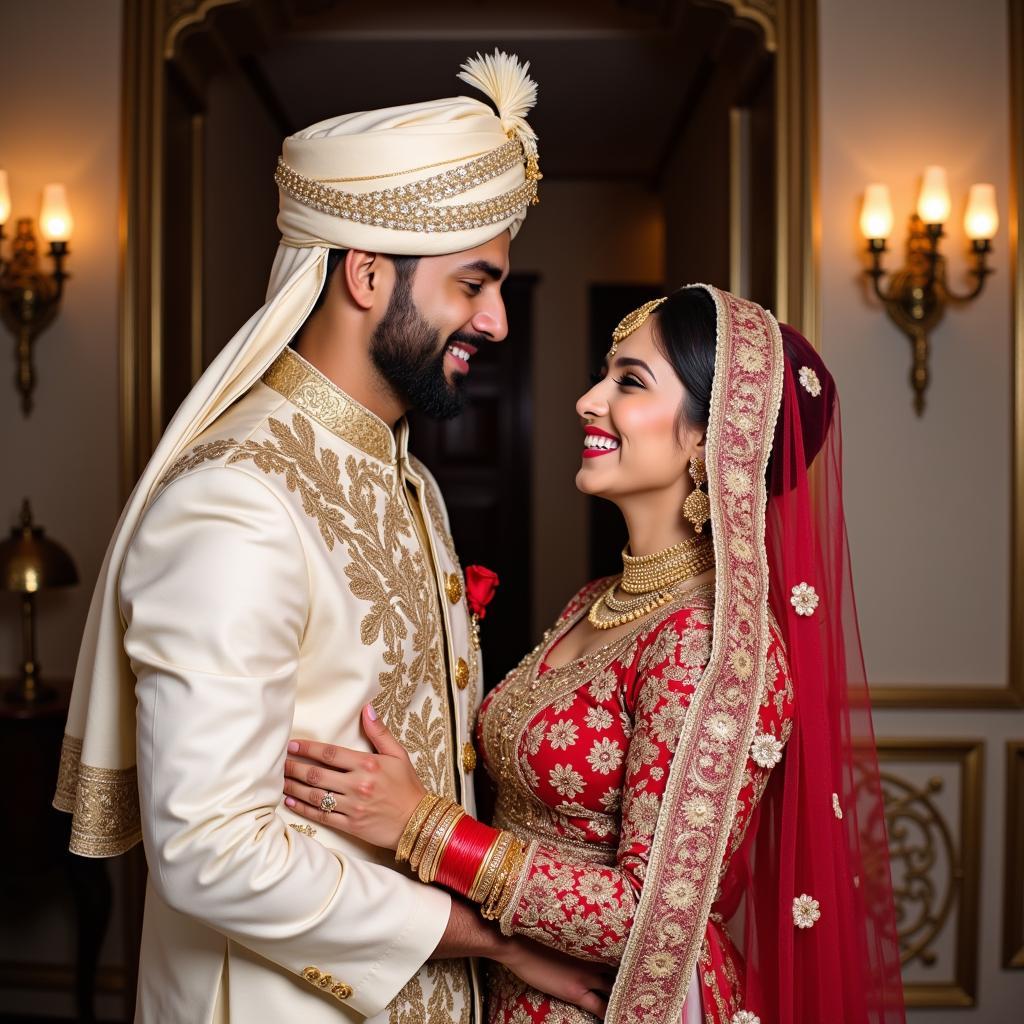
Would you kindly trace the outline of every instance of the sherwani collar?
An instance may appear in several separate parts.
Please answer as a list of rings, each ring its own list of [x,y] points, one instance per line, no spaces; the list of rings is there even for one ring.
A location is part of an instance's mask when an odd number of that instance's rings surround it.
[[[263,383],[279,393],[312,419],[337,436],[370,456],[393,466],[407,455],[408,428],[405,419],[400,420],[394,432],[381,418],[351,397],[292,348],[286,348],[262,376]]]

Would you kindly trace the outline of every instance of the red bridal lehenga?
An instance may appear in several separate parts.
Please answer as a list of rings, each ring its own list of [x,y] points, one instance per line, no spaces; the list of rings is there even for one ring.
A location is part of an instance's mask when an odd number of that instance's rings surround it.
[[[501,921],[503,930],[618,969],[607,1018],[610,1022],[734,1024],[891,1024],[904,1021],[885,827],[850,577],[842,507],[839,414],[834,385],[819,356],[803,338],[754,304],[708,287],[718,312],[716,363],[706,457],[716,566],[716,583],[685,592],[625,635],[583,659],[552,670],[545,661],[601,590],[602,580],[580,591],[536,650],[495,689],[482,706],[477,738],[498,792],[495,824],[526,842],[526,863]],[[489,975],[488,1017],[491,1024],[550,1024],[597,1019],[526,986],[499,965]]]

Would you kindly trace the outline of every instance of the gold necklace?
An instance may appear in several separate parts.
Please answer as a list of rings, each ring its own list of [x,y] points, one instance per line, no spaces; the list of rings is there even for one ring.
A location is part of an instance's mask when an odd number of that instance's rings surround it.
[[[593,603],[588,614],[588,620],[595,628],[605,630],[614,628],[643,617],[672,600],[678,585],[714,567],[714,550],[711,538],[694,538],[649,556],[632,557],[623,552],[624,571],[620,580],[613,582]],[[635,597],[624,599],[615,596],[616,587]]]
[[[701,573],[714,566],[714,547],[711,537],[693,537],[657,553],[638,557],[629,555],[625,549],[622,553],[623,571],[620,587],[624,592],[632,594],[648,594]]]

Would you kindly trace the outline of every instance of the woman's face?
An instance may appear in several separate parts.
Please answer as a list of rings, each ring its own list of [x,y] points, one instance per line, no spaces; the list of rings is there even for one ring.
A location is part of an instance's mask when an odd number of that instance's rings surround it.
[[[584,427],[584,446],[576,483],[580,491],[614,500],[676,489],[679,502],[691,488],[686,472],[691,456],[703,456],[702,431],[681,424],[680,411],[687,391],[653,339],[653,317],[620,344],[601,379],[577,401],[576,408]]]

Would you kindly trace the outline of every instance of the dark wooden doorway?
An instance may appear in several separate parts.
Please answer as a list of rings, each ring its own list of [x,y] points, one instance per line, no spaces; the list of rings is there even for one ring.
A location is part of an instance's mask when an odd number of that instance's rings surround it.
[[[449,513],[455,545],[463,566],[479,563],[497,572],[501,581],[481,630],[485,688],[493,688],[530,647],[531,567],[531,471],[532,425],[530,387],[530,357],[532,345],[532,299],[536,276],[512,274],[503,287],[509,323],[509,336],[501,345],[485,347],[476,357],[465,384],[467,401],[465,412],[455,419],[439,422],[415,414],[410,417],[410,449],[427,464],[439,482]]]

